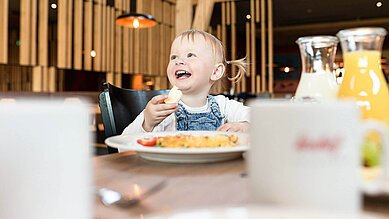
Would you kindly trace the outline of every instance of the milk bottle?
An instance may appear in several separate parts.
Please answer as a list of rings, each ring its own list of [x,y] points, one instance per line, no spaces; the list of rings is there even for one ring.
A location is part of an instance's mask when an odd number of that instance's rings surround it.
[[[309,37],[300,37],[296,42],[299,46],[302,64],[302,70],[300,80],[295,95],[295,100],[312,99],[318,101],[322,101],[336,99],[339,87],[337,83],[333,69],[334,60],[338,41],[336,37],[330,36],[313,36]]]

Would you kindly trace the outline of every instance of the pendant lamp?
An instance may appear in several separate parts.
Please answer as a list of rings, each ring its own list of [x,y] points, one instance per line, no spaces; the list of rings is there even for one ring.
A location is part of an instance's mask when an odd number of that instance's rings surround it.
[[[126,27],[138,29],[139,28],[147,28],[155,26],[157,23],[155,19],[150,15],[146,14],[135,13],[131,13],[129,14],[125,14],[120,16],[116,18],[116,24]]]

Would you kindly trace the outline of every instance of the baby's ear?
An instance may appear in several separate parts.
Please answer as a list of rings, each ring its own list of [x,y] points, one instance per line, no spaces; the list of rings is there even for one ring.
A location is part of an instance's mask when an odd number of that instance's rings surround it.
[[[215,81],[219,80],[223,75],[225,71],[225,66],[221,63],[217,63],[219,64],[216,64],[215,68],[210,78],[210,80]]]

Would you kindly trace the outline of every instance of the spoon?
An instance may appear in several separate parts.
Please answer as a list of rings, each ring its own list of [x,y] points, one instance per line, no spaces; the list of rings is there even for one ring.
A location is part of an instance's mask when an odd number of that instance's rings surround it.
[[[121,207],[127,207],[132,206],[137,204],[142,200],[160,190],[165,186],[167,180],[163,180],[146,191],[142,194],[138,196],[131,196],[123,195],[120,193],[116,191],[105,188],[100,188],[96,190],[96,192],[100,197],[103,204],[107,206],[113,205]]]

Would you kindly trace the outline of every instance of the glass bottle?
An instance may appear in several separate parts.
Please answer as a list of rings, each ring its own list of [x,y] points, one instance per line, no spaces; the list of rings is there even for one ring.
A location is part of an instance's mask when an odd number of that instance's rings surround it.
[[[295,42],[298,44],[300,51],[302,66],[301,76],[295,95],[295,99],[299,100],[303,99],[313,99],[318,101],[322,101],[337,98],[337,94],[339,87],[337,83],[333,69],[334,62],[338,40],[335,36],[311,36],[309,37],[301,37]]]
[[[344,65],[345,71],[343,80],[338,93],[339,98],[352,98],[356,100],[358,105],[362,108],[362,118],[366,119],[370,118],[379,120],[385,123],[389,126],[389,94],[388,85],[381,69],[380,62],[383,42],[387,31],[383,28],[373,28],[356,28],[343,30],[339,31],[337,35],[340,40],[343,53]]]

